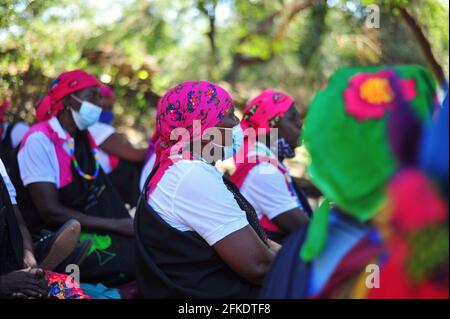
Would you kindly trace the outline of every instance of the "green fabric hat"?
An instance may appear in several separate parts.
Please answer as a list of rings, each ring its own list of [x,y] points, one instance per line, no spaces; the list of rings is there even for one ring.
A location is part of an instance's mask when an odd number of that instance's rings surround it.
[[[412,107],[421,120],[429,120],[435,94],[435,83],[430,72],[422,66],[407,66],[351,68],[340,68],[330,79],[327,86],[316,94],[311,104],[304,123],[302,135],[303,142],[311,157],[311,163],[308,168],[311,179],[329,201],[334,203],[348,214],[363,222],[371,219],[385,201],[385,184],[396,169],[397,164],[390,148],[387,129],[388,112],[394,108],[396,92],[390,84],[392,78],[396,78],[403,97]],[[302,258],[307,261],[312,259],[319,254],[325,245],[328,220],[328,212],[320,209],[314,216],[308,231],[308,237],[301,253]]]

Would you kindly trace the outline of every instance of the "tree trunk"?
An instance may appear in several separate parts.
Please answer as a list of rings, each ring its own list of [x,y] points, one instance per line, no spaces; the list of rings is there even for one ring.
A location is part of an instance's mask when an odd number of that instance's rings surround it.
[[[209,22],[209,31],[207,32],[207,36],[209,41],[211,58],[208,67],[208,77],[213,81],[215,77],[215,68],[219,63],[219,59],[218,52],[215,39],[216,35],[216,14],[217,0],[211,0],[206,4],[204,0],[198,2],[198,9],[208,18]]]
[[[403,7],[398,8],[401,16],[413,34],[417,41],[424,57],[429,67],[435,76],[439,84],[444,87],[448,86],[447,82],[442,66],[438,62],[435,57],[432,51],[431,45],[418,23],[412,15]]]

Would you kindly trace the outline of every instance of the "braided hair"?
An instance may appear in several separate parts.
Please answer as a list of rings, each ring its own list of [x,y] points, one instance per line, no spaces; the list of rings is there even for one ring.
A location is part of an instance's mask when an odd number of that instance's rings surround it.
[[[250,225],[254,230],[260,239],[268,246],[268,239],[267,235],[261,226],[255,210],[245,197],[241,194],[237,186],[227,178],[223,175],[223,181],[227,188],[233,195],[239,206],[242,210],[246,212],[247,219]]]

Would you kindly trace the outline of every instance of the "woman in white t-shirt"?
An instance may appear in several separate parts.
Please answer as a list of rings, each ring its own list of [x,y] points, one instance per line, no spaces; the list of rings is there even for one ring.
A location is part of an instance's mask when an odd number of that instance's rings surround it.
[[[148,298],[233,298],[256,297],[260,286],[279,246],[268,240],[260,227],[253,209],[232,183],[226,180],[212,164],[217,160],[231,157],[239,147],[241,139],[237,118],[233,114],[232,99],[224,89],[212,83],[201,81],[183,83],[169,90],[159,103],[157,119],[159,138],[156,146],[157,160],[142,195],[148,200],[142,200],[136,211],[135,232],[137,247],[137,280],[142,296]]]
[[[38,122],[27,133],[22,142],[18,155],[18,164],[22,181],[31,197],[29,201],[36,207],[27,211],[30,229],[34,233],[46,228],[52,230],[69,219],[77,219],[82,227],[81,239],[92,239],[93,246],[84,262],[80,266],[81,281],[102,282],[106,286],[115,287],[134,280],[133,249],[133,221],[121,198],[100,166],[98,155],[98,148],[87,128],[97,121],[101,113],[99,93],[99,82],[94,76],[81,70],[63,72],[53,81],[46,97],[37,105],[36,114]]]
[[[307,223],[312,212],[306,197],[300,188],[294,184],[286,166],[282,163],[285,158],[291,158],[295,156],[294,149],[298,143],[301,125],[300,116],[294,105],[294,99],[285,94],[268,88],[256,97],[246,106],[241,125],[245,132],[244,146],[239,154],[235,155],[236,170],[230,179],[239,187],[242,193],[254,207],[262,226],[266,231],[270,238],[280,243],[290,234]]]

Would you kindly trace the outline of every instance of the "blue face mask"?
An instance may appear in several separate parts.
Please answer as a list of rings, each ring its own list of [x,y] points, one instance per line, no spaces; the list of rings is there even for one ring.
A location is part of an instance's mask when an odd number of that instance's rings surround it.
[[[114,113],[111,111],[102,111],[101,116],[100,114],[99,122],[107,124],[112,125],[114,118]]]
[[[71,109],[72,115],[75,123],[79,130],[83,131],[97,122],[98,122],[102,109],[98,106],[94,104],[87,101],[82,101],[77,96],[71,95],[75,100],[82,104],[79,111],[75,111],[74,109]]]
[[[241,124],[238,124],[232,128],[224,128],[222,129],[228,130],[232,130],[232,144],[227,146],[225,146],[219,145],[215,143],[211,143],[216,146],[223,148],[223,160],[225,160],[231,158],[237,154],[240,150],[243,144],[244,138],[243,130],[242,129],[240,125]]]

